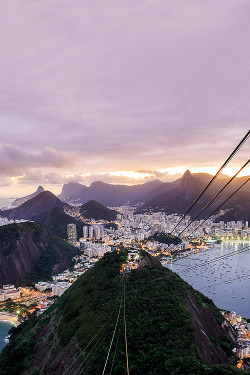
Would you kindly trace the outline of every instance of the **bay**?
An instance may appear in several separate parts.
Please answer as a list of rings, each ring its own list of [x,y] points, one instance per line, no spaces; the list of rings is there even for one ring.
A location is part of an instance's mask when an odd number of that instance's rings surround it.
[[[2,350],[5,345],[7,345],[8,341],[7,336],[8,338],[8,332],[14,325],[14,324],[7,322],[0,321],[0,351]]]
[[[195,289],[199,291],[214,301],[215,305],[219,308],[225,310],[234,311],[245,318],[250,318],[250,241],[236,241],[232,242],[223,242],[214,246],[213,248],[198,252],[173,262],[166,267],[177,273]],[[248,249],[248,250],[220,260],[213,261],[218,257],[241,250],[242,249]],[[188,271],[188,267],[196,267]]]
[[[0,197],[0,210],[3,207],[11,208],[11,203],[16,199],[5,197]]]

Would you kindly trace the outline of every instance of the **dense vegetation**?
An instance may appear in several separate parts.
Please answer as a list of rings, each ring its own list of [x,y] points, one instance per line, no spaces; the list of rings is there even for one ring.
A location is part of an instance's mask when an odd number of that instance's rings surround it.
[[[23,222],[25,223],[13,223],[8,225],[0,226],[0,252],[1,252],[6,256],[10,255],[13,252],[17,249],[17,241],[20,240],[22,233],[26,230],[28,230],[32,229],[33,231],[33,239],[35,244],[39,243],[41,234],[42,234],[42,230],[40,226],[36,226],[31,223],[27,222]]]
[[[80,206],[80,212],[84,218],[89,219],[93,218],[93,219],[97,220],[101,220],[112,221],[116,219],[117,211],[108,208],[104,206],[98,202],[93,200],[92,200]]]
[[[52,235],[49,239],[47,248],[42,254],[39,261],[34,270],[29,276],[25,283],[32,284],[39,281],[47,281],[52,280],[53,269],[57,265],[59,265],[57,271],[62,271],[67,268],[73,266],[72,258],[76,255],[80,255],[80,251],[75,247],[60,239]]]
[[[34,221],[42,224],[54,234],[64,239],[67,239],[67,225],[72,223],[76,225],[78,237],[82,237],[83,233],[83,225],[87,225],[81,221],[77,220],[70,216],[65,213],[63,209],[57,207],[53,207],[50,211],[41,213],[41,214],[32,218]]]
[[[77,280],[49,310],[38,318],[32,319],[13,330],[10,342],[3,350],[0,356],[0,375],[17,375],[29,368],[24,374],[56,375],[72,373],[89,375],[102,373],[116,323],[117,328],[105,374],[125,375],[126,365],[123,310],[125,297],[129,365],[131,374],[142,375],[185,375],[240,374],[246,373],[229,366],[214,366],[204,362],[198,354],[194,337],[194,326],[191,314],[187,306],[187,295],[191,294],[200,308],[208,308],[220,328],[223,318],[211,300],[194,290],[177,275],[168,270],[156,265],[136,270],[122,278],[118,275],[121,265],[126,259],[126,252],[114,253],[106,255],[90,270]],[[232,341],[228,337],[211,337],[215,345],[220,346],[224,352],[231,353]]]
[[[148,240],[159,241],[157,242],[163,243],[168,245],[172,244],[177,245],[182,242],[180,238],[173,235],[168,234],[164,233],[160,232],[162,233],[156,233],[152,236],[148,238]]]
[[[60,272],[72,265],[72,259],[75,255],[80,254],[80,250],[64,241],[51,233],[44,227],[40,224],[32,222],[24,222],[22,223],[14,223],[0,227],[0,252],[1,256],[0,271],[0,280],[4,283],[11,282],[17,284],[21,284],[32,283],[43,280],[51,280],[51,274]]]

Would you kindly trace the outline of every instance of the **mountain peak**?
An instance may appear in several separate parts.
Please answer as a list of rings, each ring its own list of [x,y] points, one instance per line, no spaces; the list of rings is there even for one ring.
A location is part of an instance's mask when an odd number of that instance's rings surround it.
[[[194,178],[189,170],[187,170],[183,175],[182,179],[181,180],[181,184],[180,188],[183,190],[187,190],[187,188],[188,188],[190,184],[193,179]]]
[[[188,171],[187,169],[184,173],[182,178],[187,178],[193,175],[192,174],[189,170]]]

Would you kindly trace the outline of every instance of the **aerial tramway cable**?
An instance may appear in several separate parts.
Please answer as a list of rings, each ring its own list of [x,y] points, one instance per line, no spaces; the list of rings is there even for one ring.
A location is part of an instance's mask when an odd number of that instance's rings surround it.
[[[217,211],[234,195],[247,183],[249,182],[250,178],[248,178],[244,183],[229,196],[224,202],[220,204],[220,206],[215,209],[207,218],[192,231],[187,238],[189,238],[200,226],[204,225],[205,222]]]
[[[127,371],[127,375],[129,375],[129,368],[128,355],[128,351],[127,336],[126,319],[125,302],[125,282],[124,285],[123,292],[124,296],[124,329],[125,339],[126,355],[126,359]]]
[[[247,133],[237,146],[230,155],[217,172],[212,178],[210,181],[202,191],[192,204],[181,219],[179,221],[173,229],[170,234],[170,235],[173,234],[173,233],[177,227],[184,219],[198,201],[217,177],[222,171],[230,161],[233,157],[247,140],[248,139],[250,135],[250,131],[247,132]]]
[[[103,370],[102,375],[104,375],[106,368],[110,353],[113,342],[115,335],[119,319],[121,310],[122,302],[122,296],[121,298],[120,305],[118,313],[116,322],[112,337],[109,348],[106,359]]]
[[[178,235],[179,236],[194,222],[207,207],[210,206],[210,205],[223,190],[231,183],[244,168],[249,164],[250,160],[250,158],[236,173],[220,190],[220,191],[215,194],[210,200],[199,212],[195,217]]]

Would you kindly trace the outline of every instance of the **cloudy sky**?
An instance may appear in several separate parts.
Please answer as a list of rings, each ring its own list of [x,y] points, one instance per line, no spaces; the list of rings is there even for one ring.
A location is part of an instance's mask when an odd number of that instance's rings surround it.
[[[138,183],[154,178],[165,180],[173,179],[185,170],[215,172],[250,128],[250,21],[250,0],[26,0],[0,1],[0,52],[0,195],[30,193],[41,183],[58,194],[64,181],[75,180],[87,184],[96,179],[118,183]],[[227,172],[231,174],[249,158],[249,140],[233,160]]]

